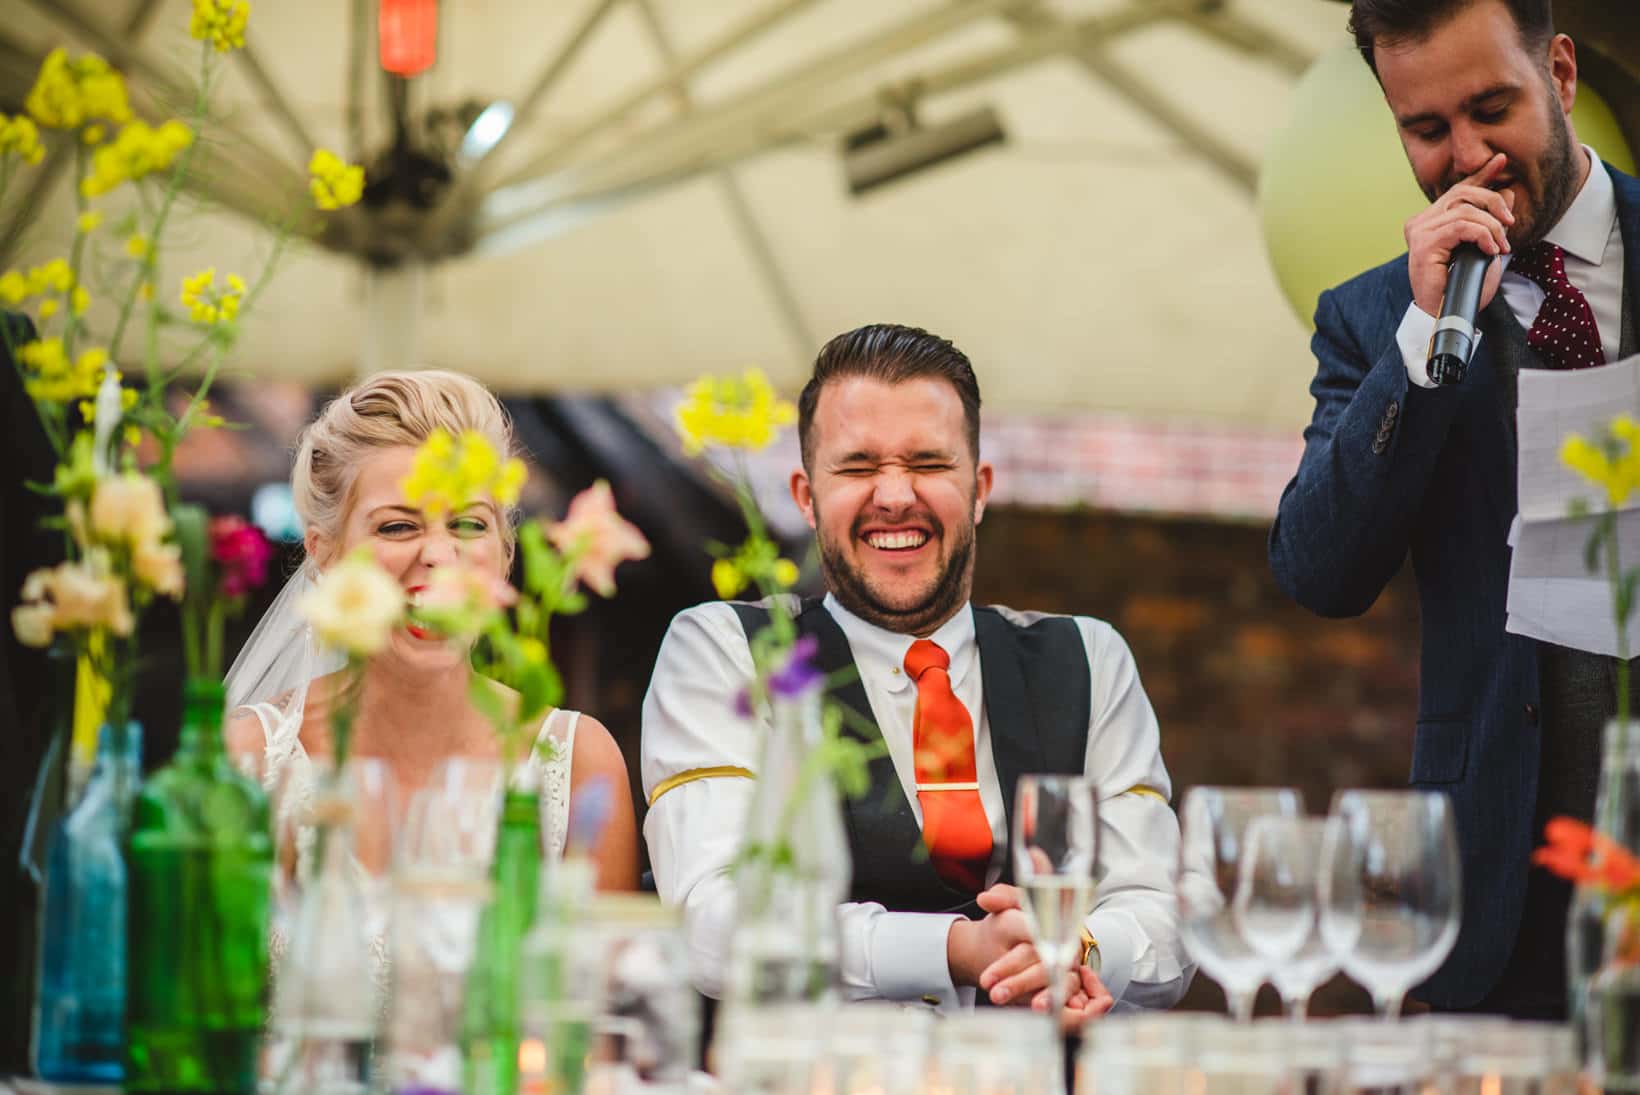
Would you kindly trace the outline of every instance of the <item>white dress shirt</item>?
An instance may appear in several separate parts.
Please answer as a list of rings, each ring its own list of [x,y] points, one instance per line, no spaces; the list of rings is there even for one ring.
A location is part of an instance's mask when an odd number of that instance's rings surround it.
[[[1585,295],[1593,312],[1607,363],[1619,359],[1625,254],[1617,214],[1613,182],[1608,171],[1592,148],[1583,146],[1592,169],[1569,209],[1544,238],[1564,249],[1567,278]],[[1396,334],[1410,382],[1425,388],[1436,387],[1427,374],[1428,345],[1437,321],[1412,302]],[[1505,268],[1499,291],[1510,310],[1525,331],[1531,328],[1547,294],[1536,282],[1508,270],[1510,255],[1504,256]]]
[[[753,780],[725,773],[724,769],[756,770],[768,726],[735,717],[731,703],[753,673],[751,657],[739,619],[728,604],[715,601],[686,610],[673,620],[661,647],[643,710],[641,760],[643,785],[652,804],[643,825],[659,895],[683,911],[697,986],[709,995],[720,995],[734,908],[730,870],[753,791]],[[1193,970],[1177,935],[1173,881],[1180,831],[1170,806],[1171,784],[1159,752],[1159,727],[1126,644],[1109,624],[1075,616],[1088,657],[1092,689],[1085,766],[1100,795],[1101,842],[1098,896],[1085,924],[1100,950],[1100,975],[1120,1007],[1167,1007],[1183,994]],[[849,999],[938,1000],[943,1008],[971,1002],[974,990],[954,987],[946,960],[946,937],[957,915],[890,911],[873,901],[840,905],[841,973]],[[912,811],[922,821],[914,784],[911,725],[917,690],[901,666],[914,638],[865,623],[828,595],[824,604],[848,639],[863,686]],[[999,877],[1009,843],[1001,789],[991,748],[972,610],[967,605],[930,637],[949,653],[952,689],[975,718],[975,756],[981,799],[994,832],[988,885]]]

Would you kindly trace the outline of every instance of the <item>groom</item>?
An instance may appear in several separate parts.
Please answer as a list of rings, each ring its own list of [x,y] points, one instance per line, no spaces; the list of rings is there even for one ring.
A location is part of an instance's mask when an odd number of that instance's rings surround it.
[[[838,697],[876,727],[888,750],[871,764],[870,792],[844,806],[853,860],[852,894],[839,910],[844,995],[960,1007],[984,992],[993,1004],[1046,1004],[1045,984],[1012,881],[1008,836],[1016,779],[1028,772],[1086,773],[1099,787],[1101,832],[1100,899],[1084,913],[1083,996],[1065,1020],[1075,1024],[1112,1006],[1168,1007],[1182,995],[1193,972],[1176,932],[1172,878],[1179,836],[1155,718],[1125,643],[1108,624],[1086,617],[1053,616],[970,605],[976,531],[992,486],[993,469],[979,459],[979,389],[970,362],[951,342],[914,328],[877,324],[839,335],[821,350],[798,407],[803,466],[791,474],[792,495],[817,536],[827,597],[801,604],[798,629],[817,638],[822,670],[857,670]],[[661,898],[683,908],[698,988],[720,996],[735,905],[730,873],[768,725],[739,720],[731,712],[753,669],[746,639],[768,618],[765,606],[716,602],[686,610],[674,620],[662,645],[642,716],[642,778],[650,806],[644,829]],[[948,760],[943,778],[916,770],[932,746]],[[924,852],[924,820],[934,810],[942,823]]]

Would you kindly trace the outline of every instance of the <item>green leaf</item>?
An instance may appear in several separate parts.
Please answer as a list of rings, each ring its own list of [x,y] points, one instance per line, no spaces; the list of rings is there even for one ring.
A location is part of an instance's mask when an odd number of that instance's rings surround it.
[[[1584,561],[1586,570],[1593,572],[1599,571],[1600,550],[1604,540],[1604,528],[1599,526],[1590,536],[1585,546],[1584,553]]]

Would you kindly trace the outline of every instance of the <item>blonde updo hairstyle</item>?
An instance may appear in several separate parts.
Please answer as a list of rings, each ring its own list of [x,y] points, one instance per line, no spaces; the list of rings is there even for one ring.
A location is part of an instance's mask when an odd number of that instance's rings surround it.
[[[483,435],[503,458],[514,454],[511,418],[493,394],[469,376],[447,370],[380,372],[332,400],[300,436],[292,477],[293,502],[302,523],[333,545],[338,542],[352,506],[354,482],[359,465],[376,449],[398,446],[418,446],[440,428],[456,437],[469,430]],[[509,565],[515,548],[515,507],[504,508],[498,529]]]

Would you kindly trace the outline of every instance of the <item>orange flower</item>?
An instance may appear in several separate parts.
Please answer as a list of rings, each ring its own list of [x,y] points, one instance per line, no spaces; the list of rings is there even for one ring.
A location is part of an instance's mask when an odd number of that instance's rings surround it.
[[[1570,817],[1561,816],[1550,820],[1545,829],[1546,845],[1533,852],[1532,862],[1578,884],[1593,884],[1603,892],[1616,894],[1640,888],[1640,859],[1609,837],[1594,830],[1591,826]]]
[[[1549,821],[1545,828],[1545,837],[1548,843],[1533,853],[1532,862],[1549,870],[1553,873],[1576,883],[1591,882],[1595,876],[1589,862],[1593,851],[1595,834],[1592,827],[1572,818],[1561,816]]]

